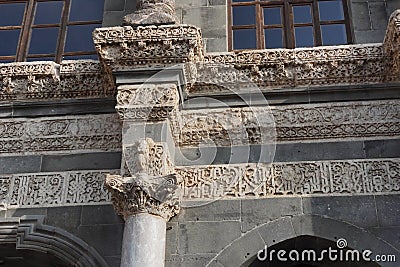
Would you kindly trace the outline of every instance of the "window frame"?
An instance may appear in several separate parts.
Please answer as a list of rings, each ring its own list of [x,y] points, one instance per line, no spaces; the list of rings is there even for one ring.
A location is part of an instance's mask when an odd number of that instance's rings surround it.
[[[67,37],[68,26],[81,25],[89,25],[102,24],[102,20],[89,20],[69,21],[72,0],[0,0],[0,4],[8,4],[25,3],[25,9],[21,24],[18,26],[0,26],[0,30],[6,30],[19,29],[20,33],[15,55],[13,56],[0,56],[0,62],[5,61],[22,62],[30,60],[46,60],[43,58],[54,58],[55,62],[60,63],[63,59],[64,56],[73,56],[96,55],[96,50],[88,51],[81,51],[65,52],[65,49]],[[32,30],[39,28],[58,28],[58,33],[56,45],[54,53],[42,54],[29,54],[30,40],[32,36]],[[63,2],[63,6],[61,11],[61,15],[59,23],[45,24],[34,24],[36,8],[36,3],[40,2]]]
[[[354,44],[354,36],[348,0],[342,0],[344,20],[320,21],[319,16],[319,8],[318,4],[319,0],[255,0],[243,2],[233,2],[233,0],[228,0],[227,10],[228,8],[228,50],[232,51],[249,50],[247,49],[234,49],[233,45],[233,30],[242,29],[256,29],[256,47],[250,49],[265,49],[265,35],[264,30],[270,28],[279,28],[269,25],[264,25],[263,8],[270,7],[282,7],[282,12],[281,17],[282,21],[283,41],[283,48],[291,49],[296,48],[295,43],[295,26],[292,6],[298,6],[311,5],[311,11],[312,23],[301,23],[305,26],[313,26],[314,46],[322,46],[322,40],[321,25],[345,24],[347,44]],[[255,6],[255,25],[233,25],[233,6]]]

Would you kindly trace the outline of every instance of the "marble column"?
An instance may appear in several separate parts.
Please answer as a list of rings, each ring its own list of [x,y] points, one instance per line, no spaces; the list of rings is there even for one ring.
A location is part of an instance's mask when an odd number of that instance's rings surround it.
[[[149,25],[157,25],[176,24],[178,23],[178,19],[175,13],[175,0],[138,0],[137,5],[137,9],[135,12],[124,17],[124,24],[132,26]]]
[[[125,225],[122,248],[121,267],[131,267],[135,266],[146,267],[160,267],[164,266],[165,259],[166,225],[166,221],[161,217],[146,213],[129,216],[125,221]]]

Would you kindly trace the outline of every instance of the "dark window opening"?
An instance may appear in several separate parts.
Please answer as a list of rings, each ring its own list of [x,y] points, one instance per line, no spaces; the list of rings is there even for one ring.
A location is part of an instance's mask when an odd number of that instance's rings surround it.
[[[275,48],[285,48],[308,47],[327,45],[340,45],[353,43],[353,39],[351,31],[347,0],[233,0],[228,0],[229,26],[229,44],[230,50]]]
[[[18,61],[27,61],[48,60],[60,62],[64,59],[97,59],[97,57],[92,38],[92,33],[95,28],[101,27],[103,15],[104,0],[0,0],[0,63],[4,63]]]

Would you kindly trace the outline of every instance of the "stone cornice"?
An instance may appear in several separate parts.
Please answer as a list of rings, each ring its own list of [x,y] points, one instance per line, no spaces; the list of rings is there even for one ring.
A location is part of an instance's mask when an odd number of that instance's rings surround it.
[[[53,62],[22,62],[6,64],[0,64],[0,102],[21,101],[27,102],[32,101],[90,98],[96,98],[111,97],[115,95],[115,90],[102,74],[101,67],[98,61],[88,60],[78,60],[76,61],[65,61],[61,64],[57,64]]]
[[[197,61],[201,61],[203,57],[203,46],[200,29],[194,26],[188,25],[163,25],[159,26],[140,26],[134,29],[130,26],[119,27],[101,28],[96,29],[93,34],[94,42],[97,50],[100,56],[100,60],[104,65],[105,69],[109,72],[127,71],[137,69],[149,67],[160,67],[171,66],[176,64]]]

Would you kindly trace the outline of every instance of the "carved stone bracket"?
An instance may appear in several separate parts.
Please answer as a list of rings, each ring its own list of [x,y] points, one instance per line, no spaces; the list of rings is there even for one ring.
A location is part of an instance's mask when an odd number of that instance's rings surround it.
[[[131,26],[148,25],[173,24],[178,23],[178,19],[175,13],[175,0],[139,0],[137,3],[137,10],[132,14],[130,14],[124,17],[124,23]]]
[[[106,179],[106,185],[111,192],[114,206],[118,213],[124,217],[125,219],[130,216],[141,213],[147,213],[162,217],[167,221],[174,216],[179,213],[180,207],[179,203],[180,197],[180,187],[178,178],[174,175],[169,175],[153,179],[147,183],[137,182],[138,180],[131,177],[124,177],[117,175],[108,175]]]
[[[387,68],[386,79],[389,81],[394,81],[399,80],[400,74],[400,8],[399,10],[394,11],[390,17],[388,26],[383,46],[386,55],[387,63]]]

